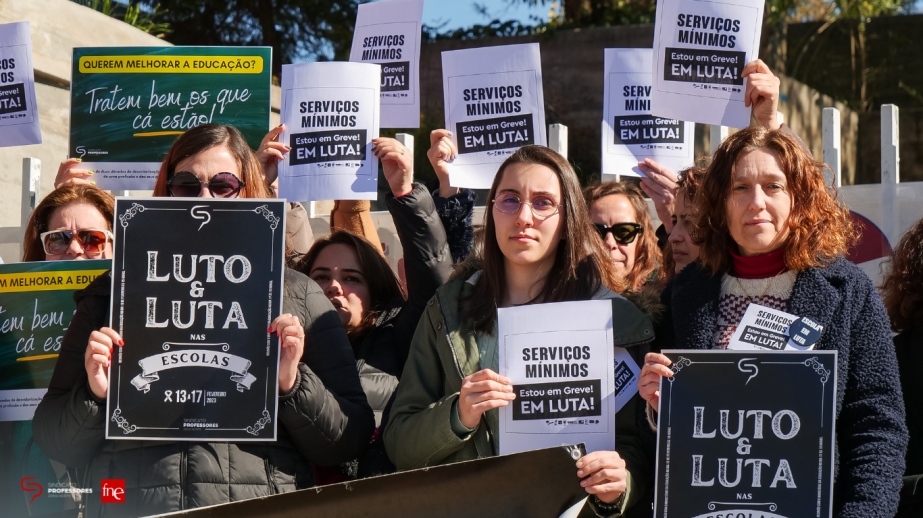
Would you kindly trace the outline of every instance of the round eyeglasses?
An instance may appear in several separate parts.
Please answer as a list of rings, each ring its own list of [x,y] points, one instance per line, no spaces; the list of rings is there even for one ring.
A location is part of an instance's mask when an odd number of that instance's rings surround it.
[[[507,193],[496,197],[492,201],[497,210],[502,213],[509,214],[517,213],[523,204],[528,204],[533,214],[538,217],[545,218],[552,216],[559,211],[563,204],[558,204],[552,197],[544,195],[539,195],[533,198],[531,202],[522,200],[517,194]]]

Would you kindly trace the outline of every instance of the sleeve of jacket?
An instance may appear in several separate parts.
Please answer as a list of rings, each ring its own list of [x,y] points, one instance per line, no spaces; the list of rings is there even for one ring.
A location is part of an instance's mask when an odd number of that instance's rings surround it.
[[[397,338],[395,342],[396,349],[399,353],[398,364],[404,366],[413,335],[428,300],[432,298],[438,288],[448,280],[453,270],[453,263],[446,236],[446,232],[436,211],[433,199],[428,190],[422,184],[415,184],[412,192],[398,198],[389,192],[386,196],[386,202],[393,219],[403,249],[408,298],[407,302],[398,315],[394,327]]]
[[[400,471],[441,464],[445,458],[461,449],[473,434],[461,438],[452,430],[450,422],[453,404],[458,398],[459,393],[444,395],[445,379],[443,367],[436,349],[436,335],[429,312],[424,312],[415,333],[403,375],[397,390],[383,438],[388,456]]]
[[[461,189],[456,195],[446,198],[437,195],[439,188],[439,180],[432,180],[425,185],[432,196],[437,211],[445,229],[453,260],[457,263],[465,259],[472,249],[474,236],[473,229],[473,215],[476,196],[472,189]]]
[[[295,202],[288,204],[285,223],[286,231],[285,245],[290,258],[293,263],[297,261],[307,254],[314,242],[314,234],[310,224],[309,214],[301,203]]]
[[[336,200],[330,215],[330,231],[344,230],[355,235],[366,238],[378,251],[383,253],[381,246],[381,241],[371,216],[371,206],[369,200]]]
[[[286,270],[286,289],[290,291],[288,299],[302,307],[284,307],[283,311],[302,317],[305,330],[305,347],[297,381],[292,391],[280,397],[279,418],[299,450],[308,460],[319,465],[334,465],[356,458],[369,443],[374,427],[374,416],[361,387],[353,353],[344,329],[333,307],[314,281],[297,272]]]
[[[895,514],[902,482],[908,438],[897,363],[890,331],[889,320],[879,295],[869,279],[864,274],[854,295],[856,302],[852,308],[849,351],[849,370],[842,407],[837,418],[837,441],[839,452],[839,471],[836,483],[838,509],[833,510],[838,518],[889,517]]]
[[[32,422],[34,441],[47,457],[71,467],[78,467],[88,464],[97,454],[105,442],[106,402],[94,396],[89,388],[87,375],[84,365],[85,353],[90,333],[104,326],[104,319],[108,312],[108,297],[83,297],[66,331],[48,390],[37,408]]]

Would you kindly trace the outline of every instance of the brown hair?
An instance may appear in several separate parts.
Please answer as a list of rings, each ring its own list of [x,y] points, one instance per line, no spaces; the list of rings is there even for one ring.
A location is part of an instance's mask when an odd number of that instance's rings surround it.
[[[626,181],[601,183],[588,187],[582,192],[588,209],[596,202],[605,197],[613,195],[621,195],[626,197],[632,206],[635,213],[635,222],[641,224],[642,232],[638,238],[634,267],[627,277],[628,290],[637,291],[650,280],[652,275],[656,273],[656,277],[662,277],[662,272],[657,270],[662,260],[662,254],[657,244],[657,240],[643,192],[637,184]]]
[[[40,234],[49,230],[48,224],[53,214],[57,209],[73,204],[86,204],[95,207],[107,222],[107,230],[112,230],[112,226],[114,211],[114,197],[109,193],[97,187],[90,185],[73,185],[59,187],[47,195],[34,210],[27,224],[23,244],[23,262],[44,261],[46,256],[43,246],[40,240]]]
[[[483,333],[492,333],[497,316],[497,307],[506,289],[505,258],[497,242],[492,204],[506,168],[515,164],[532,164],[546,166],[555,173],[561,184],[562,197],[559,215],[563,218],[562,238],[555,253],[554,263],[547,276],[539,281],[543,289],[528,303],[580,300],[588,299],[603,285],[616,291],[623,290],[624,282],[615,275],[614,268],[601,241],[593,236],[594,232],[581,191],[577,175],[564,157],[545,146],[528,145],[520,148],[502,163],[495,177],[488,195],[488,206],[485,212],[485,230],[481,241],[483,262],[482,272],[474,287],[471,297],[464,304],[466,315],[473,320],[475,329]]]
[[[260,163],[240,132],[232,126],[217,124],[205,124],[186,131],[176,139],[165,156],[160,168],[153,192],[154,196],[161,197],[170,196],[166,182],[175,172],[177,164],[187,158],[217,146],[225,145],[238,164],[244,185],[239,194],[239,198],[274,198],[273,193],[266,184]]]
[[[749,127],[728,137],[717,150],[699,188],[695,202],[698,219],[695,229],[700,261],[715,274],[722,274],[731,268],[730,246],[734,244],[727,225],[726,201],[730,193],[737,161],[745,153],[762,148],[776,153],[787,182],[787,190],[792,200],[792,209],[787,224],[789,235],[786,245],[785,262],[787,268],[796,271],[825,266],[846,252],[848,244],[854,239],[855,231],[846,208],[838,201],[836,191],[826,185],[823,174],[824,164],[813,160],[808,151],[782,130],[771,131],[761,127]]]
[[[910,328],[923,317],[923,219],[920,219],[901,239],[888,261],[890,270],[885,277],[881,288],[882,298],[890,319],[892,330],[899,332]]]
[[[346,329],[350,335],[366,329],[374,324],[381,312],[389,308],[395,299],[404,298],[399,279],[394,274],[388,262],[372,244],[367,239],[341,230],[317,239],[305,256],[295,265],[295,269],[309,276],[315,261],[323,249],[334,244],[342,244],[350,247],[355,251],[363,275],[368,283],[370,296],[370,307],[358,328]]]
[[[677,200],[681,195],[685,197],[690,208],[694,211],[694,201],[706,169],[702,167],[696,166],[691,166],[679,172],[678,176],[676,196]],[[676,264],[673,258],[672,245],[668,240],[663,250],[662,268],[665,279],[670,279],[676,276]],[[695,239],[695,229],[690,227],[690,238]]]

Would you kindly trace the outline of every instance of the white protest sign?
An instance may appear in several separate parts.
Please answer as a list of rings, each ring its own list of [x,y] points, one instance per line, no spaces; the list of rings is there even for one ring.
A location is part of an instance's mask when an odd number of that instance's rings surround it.
[[[744,128],[750,124],[750,109],[744,106],[746,80],[740,77],[744,66],[758,57],[764,1],[760,0],[662,0],[657,6],[654,42],[655,58],[653,65],[654,88],[652,95],[652,106],[654,113],[665,117],[694,122]]]
[[[280,139],[292,148],[279,170],[279,196],[291,201],[377,199],[378,162],[372,153],[370,141],[379,136],[380,65],[343,62],[321,62],[287,65],[282,67],[282,95],[281,118],[286,127]]]
[[[418,128],[420,123],[419,63],[423,0],[389,0],[359,5],[355,31],[349,60],[353,62],[376,63],[381,64],[381,124],[381,128]]]
[[[530,144],[547,145],[544,114],[541,63],[538,43],[447,51],[442,53],[445,117],[446,129],[453,132],[452,138],[459,152],[449,167],[450,183],[453,187],[489,189],[499,165],[520,147]]]
[[[646,176],[637,164],[648,157],[676,172],[694,163],[694,123],[654,116],[651,111],[652,74],[653,49],[615,49],[605,49],[605,89],[602,131],[603,138],[602,151],[602,173],[626,176]]]
[[[595,300],[531,305],[498,309],[498,323],[499,373],[509,378],[513,384],[516,398],[509,406],[499,408],[499,454],[507,454],[567,444],[585,443],[587,451],[613,450],[615,446],[615,419],[616,409],[613,336],[611,302],[607,300]],[[627,387],[627,380],[623,378],[622,385]]]
[[[727,348],[731,350],[790,350],[805,351],[813,349],[824,328],[807,317],[802,318],[785,312],[760,305],[751,303],[737,327]]]
[[[0,24],[0,147],[41,144],[42,138],[39,123],[38,109],[36,103],[30,29],[29,22]]]

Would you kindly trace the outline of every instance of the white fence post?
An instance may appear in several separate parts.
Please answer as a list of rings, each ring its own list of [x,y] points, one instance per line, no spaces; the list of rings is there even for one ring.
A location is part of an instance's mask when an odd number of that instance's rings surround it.
[[[411,156],[414,156],[414,136],[410,134],[404,133],[397,133],[394,138],[399,141],[403,145],[409,149]],[[411,178],[411,182],[414,180]]]
[[[898,106],[891,104],[881,106],[881,178],[883,197],[882,202],[883,230],[892,247],[896,245],[899,233],[897,186],[900,181],[899,170],[899,115]]]
[[[716,125],[710,125],[710,146],[711,150],[709,154],[714,155],[721,143],[728,137],[728,127]]]
[[[842,186],[841,160],[841,138],[840,127],[841,117],[838,109],[831,107],[827,107],[822,110],[823,158],[824,163],[828,165],[830,169],[824,171],[825,177],[827,184],[838,188]]]
[[[115,191],[111,191],[113,196],[120,197],[126,197],[130,196],[130,191],[128,190],[113,190]]]
[[[21,223],[21,227],[25,228],[33,210],[38,202],[40,195],[40,184],[41,162],[38,158],[23,158],[22,171]]]
[[[568,156],[568,127],[562,124],[550,124],[548,130],[548,147],[560,154],[566,159]]]

